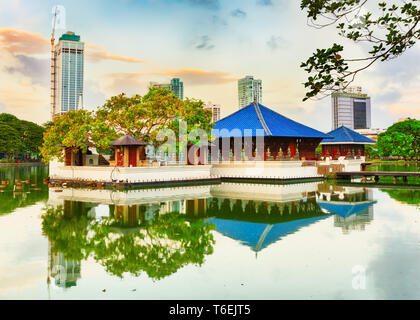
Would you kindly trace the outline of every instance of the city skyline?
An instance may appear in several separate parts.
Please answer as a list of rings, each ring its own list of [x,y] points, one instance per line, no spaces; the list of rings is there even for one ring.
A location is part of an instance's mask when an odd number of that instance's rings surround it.
[[[88,109],[93,110],[111,96],[124,92],[130,95],[136,93],[145,94],[150,77],[160,82],[168,78],[181,78],[185,84],[185,97],[217,102],[224,106],[221,117],[227,116],[238,109],[237,80],[248,74],[254,74],[264,81],[264,104],[285,115],[324,131],[329,131],[331,122],[325,120],[331,113],[330,99],[302,102],[305,90],[302,83],[307,75],[298,67],[317,47],[324,47],[332,41],[346,42],[335,35],[334,30],[316,30],[307,26],[305,16],[296,5],[282,1],[267,1],[265,6],[254,1],[154,1],[125,1],[109,2],[105,5],[96,1],[82,4],[84,9],[79,12],[81,1],[62,1],[66,11],[66,29],[57,30],[56,40],[69,29],[82,36],[86,45],[86,74],[84,104]],[[11,3],[1,0],[0,18],[3,23],[0,27],[1,56],[0,69],[1,75],[0,112],[7,112],[41,124],[49,119],[49,39],[51,31],[52,8],[56,3],[49,1],[38,3],[22,0]],[[419,114],[418,102],[419,94],[417,88],[420,82],[417,60],[420,52],[417,45],[398,60],[376,65],[357,78],[355,84],[362,86],[376,102],[372,112],[372,127],[386,127],[403,117],[417,118]],[[170,14],[180,15],[183,19],[178,24],[178,28],[168,35],[166,30],[176,19]],[[363,47],[348,47],[348,54],[360,52]],[[245,34],[242,30],[252,22],[256,27]],[[111,25],[107,22],[112,15],[114,21]],[[233,14],[239,8],[244,14]],[[293,27],[295,32],[286,32]],[[35,19],[32,12],[38,12]]]

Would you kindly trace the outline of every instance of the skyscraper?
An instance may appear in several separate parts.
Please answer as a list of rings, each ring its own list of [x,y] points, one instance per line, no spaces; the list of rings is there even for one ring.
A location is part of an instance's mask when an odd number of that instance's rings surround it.
[[[183,100],[184,98],[184,89],[183,82],[178,78],[173,78],[170,83],[166,83],[150,82],[149,84],[149,88],[155,86],[171,90],[180,100]]]
[[[203,108],[206,110],[210,110],[212,113],[212,123],[214,123],[220,120],[221,116],[221,106],[217,104],[211,103],[213,102],[208,102],[208,104]]]
[[[258,103],[262,103],[262,80],[256,80],[251,76],[246,76],[246,77],[238,81],[238,86],[239,108],[241,109],[249,105],[254,102]]]
[[[371,129],[371,98],[366,94],[362,93],[362,87],[350,87],[332,94],[332,131],[344,125],[345,126],[353,130],[362,129]]]
[[[54,49],[54,64],[52,76],[53,88],[52,94],[54,103],[53,106],[53,118],[57,115],[61,115],[69,111],[76,110],[82,107],[84,90],[84,43],[80,41],[80,36],[76,35],[72,32],[67,32],[61,36],[58,43]]]
[[[173,78],[171,81],[171,88],[173,93],[178,96],[179,99],[182,100],[184,99],[184,91],[183,82],[178,78]]]

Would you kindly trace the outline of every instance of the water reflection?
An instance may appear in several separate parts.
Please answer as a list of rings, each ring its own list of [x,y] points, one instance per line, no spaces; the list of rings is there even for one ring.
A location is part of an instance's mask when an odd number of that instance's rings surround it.
[[[40,201],[48,200],[48,186],[45,180],[48,176],[48,168],[43,166],[34,166],[32,167],[0,167],[0,215],[4,215],[13,212],[16,208],[20,208],[32,205]]]
[[[359,231],[373,219],[372,195],[367,189],[338,187],[313,182],[293,185],[261,185],[230,183],[208,186],[126,191],[75,189],[50,189],[48,207],[42,217],[42,228],[49,241],[50,249],[49,276],[55,279],[56,285],[67,288],[75,285],[80,275],[80,262],[91,257],[105,268],[108,273],[123,278],[126,273],[137,276],[144,273],[153,280],[163,279],[188,264],[203,265],[206,256],[211,255],[215,243],[213,230],[246,246],[256,253],[303,228],[334,215],[334,226],[342,228],[346,232],[359,226]]]
[[[137,276],[145,273],[152,279],[159,280],[172,274],[182,267],[188,264],[201,265],[204,261],[204,256],[212,253],[214,241],[211,231],[213,226],[207,223],[201,218],[196,218],[177,212],[165,212],[168,208],[161,211],[162,206],[154,204],[129,205],[109,205],[108,216],[103,216],[97,219],[95,212],[96,207],[89,203],[64,200],[64,206],[49,207],[42,217],[43,223],[43,232],[48,238],[51,247],[50,254],[51,262],[55,256],[60,255],[60,259],[54,259],[61,263],[58,269],[68,270],[63,265],[80,265],[76,263],[91,256],[110,273],[122,278],[125,272]],[[56,278],[62,275],[53,272],[57,264],[51,264],[49,273]],[[70,284],[73,285],[75,277],[70,277]],[[70,287],[66,281],[65,287]]]
[[[348,234],[350,231],[355,230],[363,231],[368,224],[373,220],[373,204],[377,202],[373,200],[373,189],[337,186],[324,183],[318,186],[318,199],[317,201],[320,207],[334,214],[334,226],[341,228],[344,234]]]

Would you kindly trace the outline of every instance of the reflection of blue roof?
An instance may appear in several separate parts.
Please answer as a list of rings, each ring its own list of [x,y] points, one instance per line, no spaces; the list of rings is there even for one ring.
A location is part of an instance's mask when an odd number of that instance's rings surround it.
[[[301,228],[309,225],[319,220],[321,220],[330,216],[325,214],[325,216],[296,220],[288,222],[271,225],[270,224],[246,222],[233,220],[229,220],[213,218],[208,220],[209,223],[215,224],[217,231],[222,234],[231,238],[239,241],[243,244],[250,247],[255,251],[259,251],[276,242],[281,238],[289,234],[295,233],[297,231]]]
[[[217,138],[253,136],[266,136],[289,137],[318,138],[329,138],[329,136],[321,132],[301,124],[283,116],[272,110],[259,104],[254,104],[254,103],[216,122],[213,129]],[[237,128],[236,132],[218,132],[224,129],[230,131]],[[262,130],[263,134],[256,131],[258,129]]]
[[[376,142],[346,127],[342,126],[328,133],[333,139],[326,139],[321,142],[324,143],[329,143],[348,142],[366,144],[374,143]]]
[[[336,214],[340,216],[345,218],[358,213],[368,208],[376,202],[374,201],[371,202],[355,204],[351,205],[347,203],[346,204],[330,203],[322,203],[318,202],[318,205],[322,208],[326,210],[331,213]]]

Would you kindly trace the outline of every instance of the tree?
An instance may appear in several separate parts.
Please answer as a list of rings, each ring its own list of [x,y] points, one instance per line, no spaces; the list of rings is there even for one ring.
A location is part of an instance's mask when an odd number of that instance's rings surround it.
[[[203,101],[191,99],[181,100],[169,90],[153,86],[144,97],[137,95],[128,97],[124,94],[112,97],[95,112],[83,110],[71,111],[57,118],[53,123],[46,124],[47,129],[44,135],[44,141],[41,150],[45,163],[55,158],[62,161],[64,157],[63,152],[63,147],[69,147],[86,153],[87,147],[87,142],[93,143],[99,150],[106,150],[110,148],[111,142],[120,136],[127,134],[158,146],[164,142],[157,139],[158,132],[163,129],[171,129],[178,135],[179,120],[186,121],[188,133],[195,128],[203,129],[209,136],[211,129],[211,111],[205,110]]]
[[[200,128],[210,133],[211,129],[211,112],[204,109],[204,101],[191,99],[181,100],[175,95],[170,90],[158,87],[152,87],[145,96],[135,95],[129,98],[124,94],[110,98],[103,106],[98,108],[96,115],[98,121],[105,124],[119,133],[123,134],[127,134],[139,139],[158,145],[162,143],[156,139],[159,130],[164,129],[170,129],[177,133],[179,128],[179,120],[184,120],[187,124],[188,132],[195,128]]]
[[[328,94],[348,86],[353,82],[357,74],[368,68],[378,61],[384,62],[396,58],[415,45],[420,36],[420,6],[416,5],[417,0],[376,1],[375,10],[370,12],[362,13],[368,5],[375,1],[361,0],[301,0],[301,9],[307,11],[308,23],[316,28],[320,28],[335,25],[339,35],[356,43],[361,43],[368,46],[368,53],[365,57],[351,58],[345,58],[344,49],[342,45],[335,43],[328,49],[318,49],[307,61],[302,63],[301,67],[310,74],[304,85],[308,90],[303,101],[321,94]]]
[[[20,154],[23,148],[22,141],[20,138],[19,132],[14,128],[4,123],[0,122],[0,154],[4,154],[8,156],[6,157],[16,156]]]
[[[3,141],[0,153],[2,153],[16,156],[25,155],[29,155],[31,156],[39,154],[39,147],[42,145],[43,139],[44,128],[32,122],[28,121],[20,120],[12,114],[1,113],[0,116],[1,132]],[[2,133],[5,129],[6,131]]]
[[[377,145],[376,144],[374,145],[365,145],[365,154],[368,159],[375,159],[379,157],[379,154]]]
[[[380,156],[397,156],[402,157],[405,159],[411,158],[420,159],[420,121],[415,119],[410,119],[405,121],[396,123],[387,129],[387,131],[378,135],[378,143],[377,141],[378,151]]]
[[[96,119],[93,112],[85,110],[68,111],[63,115],[57,117],[53,124],[49,126],[44,135],[44,141],[40,150],[43,157],[43,161],[47,163],[55,158],[62,162],[64,158],[63,147],[69,147],[76,151],[79,150],[86,154],[88,143],[92,143],[99,148],[105,149],[109,147],[111,141],[117,137],[115,131]]]

